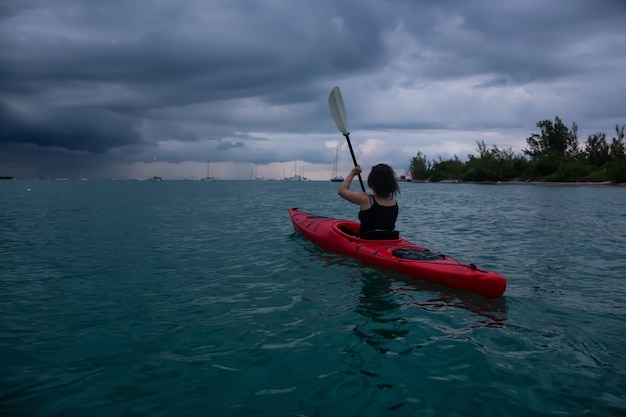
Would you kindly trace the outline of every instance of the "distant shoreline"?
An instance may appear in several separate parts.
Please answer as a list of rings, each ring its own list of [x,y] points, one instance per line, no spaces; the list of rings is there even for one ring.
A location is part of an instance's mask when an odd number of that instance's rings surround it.
[[[427,184],[465,184],[488,185],[534,185],[557,186],[626,186],[626,183],[613,183],[609,181],[587,182],[561,182],[539,181],[473,181],[451,180],[444,180],[435,182],[424,180],[397,180],[402,183]],[[30,180],[39,181],[86,180],[86,178],[22,178],[7,176],[0,176],[0,180]],[[142,179],[128,178],[129,179],[117,178],[99,178],[92,180],[129,181],[147,181],[151,178]],[[331,182],[327,180],[310,180],[304,182]],[[170,179],[167,181],[190,181],[187,179]],[[256,181],[254,180],[237,179],[239,180],[223,180],[226,181]],[[267,180],[261,182],[281,182],[281,180]]]
[[[609,181],[595,182],[561,182],[539,181],[472,181],[450,180],[444,180],[436,182],[426,181],[418,181],[412,180],[405,182],[416,183],[431,183],[460,184],[494,185],[537,185],[560,186],[577,186],[581,185],[588,186],[626,186],[626,183],[613,183]]]

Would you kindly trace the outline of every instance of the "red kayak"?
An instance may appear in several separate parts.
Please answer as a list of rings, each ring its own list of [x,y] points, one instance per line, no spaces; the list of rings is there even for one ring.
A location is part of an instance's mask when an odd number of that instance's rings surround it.
[[[395,231],[395,235],[380,235],[372,239],[364,239],[357,237],[359,223],[314,215],[291,207],[288,211],[295,230],[306,239],[311,241],[324,250],[357,259],[364,264],[391,270],[410,277],[480,294],[490,298],[496,298],[502,296],[506,288],[506,279],[497,273],[484,270],[473,264],[466,264],[416,245],[402,238]]]

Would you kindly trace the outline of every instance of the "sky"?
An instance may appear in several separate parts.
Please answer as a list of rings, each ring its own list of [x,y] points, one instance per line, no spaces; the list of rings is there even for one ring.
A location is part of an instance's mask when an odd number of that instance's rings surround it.
[[[477,141],[519,152],[526,148],[526,138],[538,131],[537,122],[559,116],[567,126],[577,123],[580,143],[597,131],[613,137],[616,125],[626,124],[626,0],[470,0],[108,0],[104,2],[77,0],[1,0],[0,5],[0,175],[28,177],[144,178],[157,175],[169,180],[211,175],[224,179],[277,178],[298,174],[316,180],[329,180],[338,148],[339,175],[345,175],[353,165],[344,137],[335,126],[328,108],[328,95],[334,86],[340,86],[345,104],[352,146],[358,163],[367,171],[375,163],[388,163],[402,176],[418,151],[433,160],[476,154]]]

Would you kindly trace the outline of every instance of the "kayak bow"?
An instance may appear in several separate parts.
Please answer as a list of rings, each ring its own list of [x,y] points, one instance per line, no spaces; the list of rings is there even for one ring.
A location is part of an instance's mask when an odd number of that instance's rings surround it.
[[[414,244],[400,237],[385,237],[375,240],[363,239],[356,236],[359,226],[357,222],[336,219],[314,215],[295,208],[289,208],[289,214],[295,230],[306,239],[311,241],[324,250],[356,259],[367,265],[388,269],[410,277],[480,294],[490,298],[496,298],[502,296],[506,288],[506,279],[497,273],[480,269],[476,265],[464,263]]]

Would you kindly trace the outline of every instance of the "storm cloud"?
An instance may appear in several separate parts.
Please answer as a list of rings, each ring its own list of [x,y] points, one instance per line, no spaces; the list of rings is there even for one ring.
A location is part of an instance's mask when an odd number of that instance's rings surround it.
[[[468,153],[478,139],[519,150],[539,120],[561,117],[566,123],[577,122],[582,135],[598,131],[611,132],[616,123],[626,123],[626,86],[622,76],[626,63],[626,3],[618,0],[572,0],[508,2],[497,1],[321,0],[302,2],[283,0],[157,2],[146,0],[109,1],[98,3],[75,0],[4,0],[0,6],[0,174],[43,175],[40,162],[45,154],[47,175],[56,175],[54,165],[67,167],[89,158],[92,167],[157,160],[178,165],[187,161],[257,163],[301,161],[320,164],[334,161],[333,148],[343,140],[331,121],[326,103],[328,94],[335,84],[342,88],[357,153],[365,164],[384,158],[401,169],[419,149],[430,156]]]

